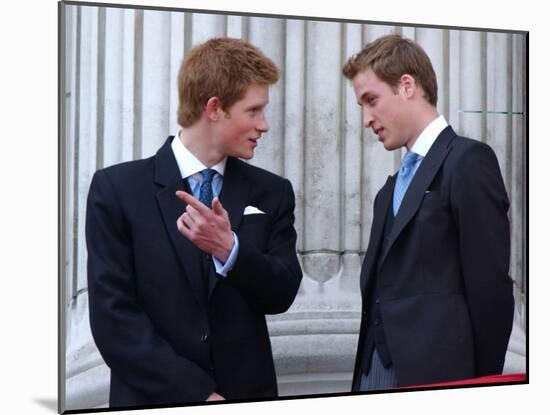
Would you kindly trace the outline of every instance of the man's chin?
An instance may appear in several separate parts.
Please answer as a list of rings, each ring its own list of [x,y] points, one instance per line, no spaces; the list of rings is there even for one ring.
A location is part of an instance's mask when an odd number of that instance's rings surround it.
[[[394,142],[386,139],[386,140],[382,143],[386,151],[392,151],[400,149],[404,145],[398,142]]]
[[[254,155],[254,153],[252,152],[250,153],[244,153],[236,155],[233,157],[237,157],[241,159],[248,160],[252,159]]]

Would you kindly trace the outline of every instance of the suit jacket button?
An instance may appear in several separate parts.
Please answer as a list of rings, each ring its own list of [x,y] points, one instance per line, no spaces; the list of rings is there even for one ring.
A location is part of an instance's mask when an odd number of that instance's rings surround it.
[[[201,342],[203,343],[207,343],[209,338],[208,334],[207,333],[203,333],[205,334],[202,334],[201,338]]]
[[[381,303],[380,302],[379,298],[376,298],[375,303],[377,304]]]
[[[374,320],[374,323],[377,327],[380,323],[380,320],[381,319],[377,318]]]

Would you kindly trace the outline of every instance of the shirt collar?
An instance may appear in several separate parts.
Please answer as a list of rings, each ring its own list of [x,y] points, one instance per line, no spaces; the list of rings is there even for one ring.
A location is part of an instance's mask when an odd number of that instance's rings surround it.
[[[207,168],[202,162],[193,155],[181,141],[180,136],[182,129],[180,128],[172,141],[171,146],[179,168],[182,178],[185,179]],[[223,177],[226,165],[227,159],[226,156],[225,158],[215,165],[210,167]]]
[[[440,115],[430,123],[421,133],[415,142],[411,150],[413,152],[420,155],[420,156],[425,157],[431,147],[443,129],[444,129],[449,125],[443,116],[444,115]]]

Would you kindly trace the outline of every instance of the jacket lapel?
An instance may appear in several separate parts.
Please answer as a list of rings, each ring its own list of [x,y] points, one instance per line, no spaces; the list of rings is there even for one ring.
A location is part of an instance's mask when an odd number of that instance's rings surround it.
[[[418,210],[423,199],[425,193],[445,159],[451,148],[449,144],[452,138],[456,135],[449,125],[440,134],[428,152],[417,171],[406,192],[390,233],[388,237],[388,242],[385,249],[380,258],[380,265],[384,261],[394,242]]]
[[[229,156],[227,161],[222,190],[219,197],[222,204],[228,213],[232,230],[236,231],[239,227],[248,198],[249,188],[249,183],[241,164],[245,163]]]
[[[383,236],[384,226],[387,211],[390,207],[396,175],[392,176],[389,176],[379,195],[378,201],[375,205],[375,207],[371,229],[370,241],[363,264],[360,281],[362,294],[365,294],[370,276],[375,265],[375,260],[377,256]]]
[[[185,210],[187,204],[175,196],[175,192],[178,190],[190,191],[186,181],[182,179],[170,144],[173,137],[169,137],[165,144],[159,150],[155,157],[155,182],[164,187],[156,195],[158,203],[167,232],[173,244],[177,254],[183,266],[185,273],[200,304],[204,304],[204,283],[202,279],[201,260],[199,251],[189,240],[179,233],[176,223],[177,220]]]

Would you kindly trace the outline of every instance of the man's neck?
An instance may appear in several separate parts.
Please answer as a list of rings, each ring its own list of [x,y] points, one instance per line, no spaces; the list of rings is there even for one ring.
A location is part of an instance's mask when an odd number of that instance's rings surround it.
[[[179,137],[177,137],[190,152],[202,163],[209,168],[215,165],[224,159],[225,155],[222,154],[212,145],[211,132],[197,126],[192,126],[188,128],[183,128],[180,130]]]
[[[406,145],[406,149],[410,151],[413,146],[420,135],[430,123],[432,123],[435,119],[439,117],[439,114],[436,107],[429,105],[421,111],[418,111],[416,117],[416,126],[415,130],[414,139],[409,141]]]

